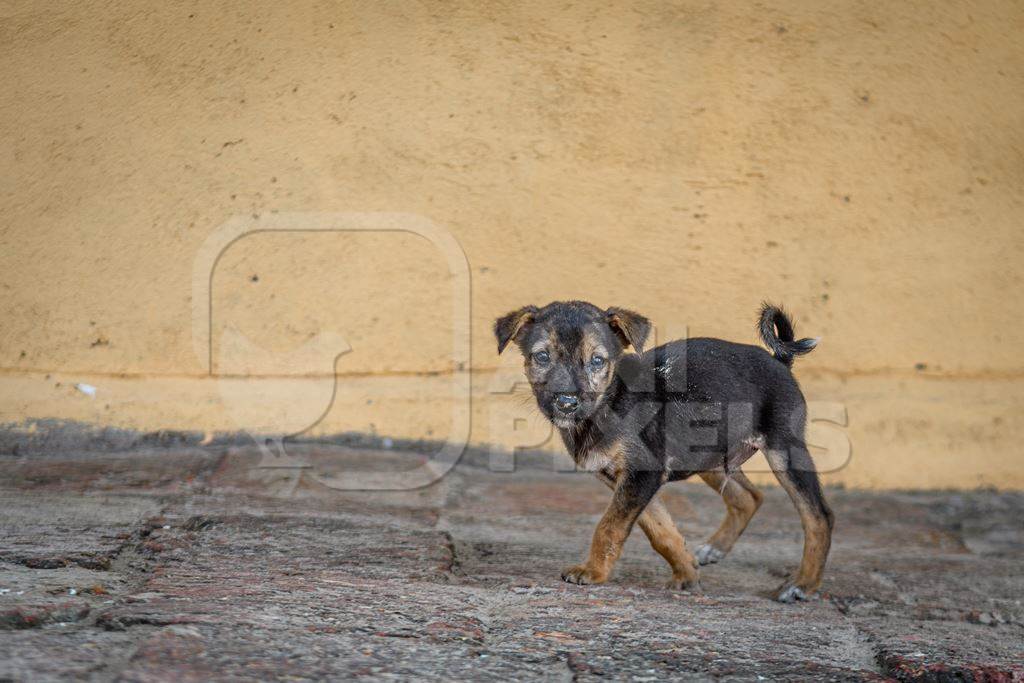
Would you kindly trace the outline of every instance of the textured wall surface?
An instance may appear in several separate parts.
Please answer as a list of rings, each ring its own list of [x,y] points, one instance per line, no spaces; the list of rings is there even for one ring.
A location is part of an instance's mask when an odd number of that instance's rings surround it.
[[[785,303],[795,314],[799,330],[825,339],[797,368],[812,400],[846,405],[853,458],[832,480],[870,486],[1024,485],[1021,349],[1024,345],[1024,43],[1024,9],[1016,2],[891,3],[795,2],[761,4],[633,1],[602,8],[588,4],[399,2],[140,3],[0,3],[0,151],[0,423],[50,417],[140,429],[296,431],[326,414],[313,431],[361,431],[442,440],[449,430],[453,291],[444,254],[411,233],[258,233],[228,246],[212,274],[213,371],[194,347],[194,267],[210,236],[233,215],[271,226],[279,212],[405,212],[426,218],[458,240],[471,272],[473,443],[537,442],[547,433],[523,401],[499,393],[517,361],[496,358],[489,327],[495,316],[519,305],[571,297],[636,308],[673,336],[686,332],[754,342],[753,317],[762,298]],[[335,402],[322,398],[344,347]],[[523,410],[528,424],[513,438],[507,413]],[[82,381],[98,388],[93,398],[73,388]]]

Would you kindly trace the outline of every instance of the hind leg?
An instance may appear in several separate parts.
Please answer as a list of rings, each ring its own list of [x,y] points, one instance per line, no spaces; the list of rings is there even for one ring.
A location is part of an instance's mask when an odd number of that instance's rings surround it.
[[[721,494],[727,508],[727,513],[719,528],[706,543],[697,549],[696,558],[701,565],[714,563],[724,558],[732,548],[761,504],[763,496],[742,472],[738,470],[728,476],[721,470],[699,473],[704,482]]]
[[[814,465],[803,439],[790,438],[780,443],[770,444],[765,450],[766,457],[781,486],[785,489],[798,511],[804,531],[804,546],[801,564],[795,573],[776,590],[775,598],[782,602],[806,599],[819,588],[830,547],[833,524],[833,514],[824,499]]]

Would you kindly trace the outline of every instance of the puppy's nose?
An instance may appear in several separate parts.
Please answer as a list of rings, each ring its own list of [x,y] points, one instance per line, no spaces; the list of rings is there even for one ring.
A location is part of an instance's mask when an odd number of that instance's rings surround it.
[[[579,405],[579,400],[575,395],[569,394],[559,394],[555,396],[554,403],[555,406],[558,411],[566,415],[570,415],[576,411]]]

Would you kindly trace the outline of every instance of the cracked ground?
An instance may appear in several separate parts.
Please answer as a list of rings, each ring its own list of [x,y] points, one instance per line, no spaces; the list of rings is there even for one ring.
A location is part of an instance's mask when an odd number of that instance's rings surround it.
[[[0,679],[26,681],[65,679],[144,681],[159,680],[377,678],[418,679],[771,679],[1024,680],[1024,494],[988,492],[875,492],[827,490],[838,524],[822,595],[808,602],[782,606],[767,598],[799,559],[801,534],[798,517],[781,489],[765,487],[766,502],[732,553],[720,563],[702,568],[699,594],[664,590],[668,569],[638,532],[631,537],[611,582],[601,586],[569,586],[558,579],[560,569],[581,559],[609,494],[589,475],[558,473],[538,465],[503,474],[465,463],[427,489],[388,493],[342,492],[324,487],[310,471],[407,467],[412,455],[350,450],[328,454],[311,447],[302,455],[315,469],[261,469],[259,455],[245,449],[160,451],[70,456],[3,457],[0,497]],[[713,532],[725,511],[716,494],[700,483],[668,486],[665,499],[692,550]]]

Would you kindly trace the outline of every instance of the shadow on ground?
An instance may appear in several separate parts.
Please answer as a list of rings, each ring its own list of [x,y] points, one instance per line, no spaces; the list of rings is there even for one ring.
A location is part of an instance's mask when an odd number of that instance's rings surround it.
[[[1024,577],[1024,494],[986,492],[910,493],[828,492],[837,517],[835,545],[822,596],[808,603],[781,606],[767,596],[799,559],[801,536],[798,518],[781,490],[768,489],[765,504],[732,554],[719,564],[702,568],[702,593],[677,593],[662,588],[668,570],[638,532],[629,542],[612,583],[591,588],[560,583],[558,570],[581,559],[608,492],[590,476],[532,469],[502,474],[464,465],[427,490],[381,494],[335,492],[313,481],[309,470],[259,469],[257,453],[233,448],[4,459],[0,490],[0,679],[35,681],[71,677],[96,680],[317,679],[325,677],[619,679],[693,678],[776,679],[1024,680]],[[666,499],[692,549],[714,530],[724,510],[715,493],[698,483],[671,486]],[[329,455],[314,447],[303,455],[322,469],[405,466],[409,455],[349,450]]]

